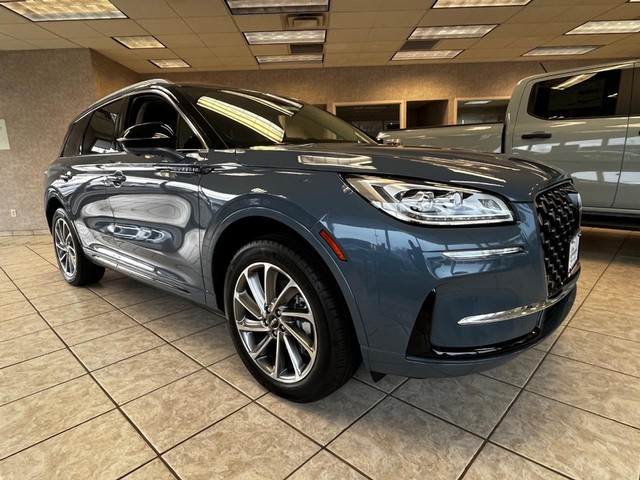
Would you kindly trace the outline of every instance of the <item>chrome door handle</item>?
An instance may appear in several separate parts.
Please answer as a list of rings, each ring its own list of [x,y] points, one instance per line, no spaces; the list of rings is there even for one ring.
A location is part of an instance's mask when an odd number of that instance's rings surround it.
[[[118,187],[128,178],[120,171],[116,171],[115,173],[106,177],[107,181],[111,182],[112,183],[117,187]]]

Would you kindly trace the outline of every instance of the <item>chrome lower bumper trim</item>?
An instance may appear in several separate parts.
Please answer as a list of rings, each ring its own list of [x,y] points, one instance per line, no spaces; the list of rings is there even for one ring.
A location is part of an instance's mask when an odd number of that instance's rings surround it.
[[[577,278],[575,278],[563,287],[562,291],[552,298],[546,300],[546,301],[512,309],[503,311],[477,315],[469,316],[463,318],[456,323],[462,326],[473,326],[486,324],[510,320],[537,313],[550,307],[561,300],[570,293],[577,283]]]
[[[500,257],[507,255],[519,254],[524,252],[523,247],[510,247],[506,248],[492,249],[468,250],[448,251],[442,252],[442,255],[453,260],[469,260],[486,259]]]

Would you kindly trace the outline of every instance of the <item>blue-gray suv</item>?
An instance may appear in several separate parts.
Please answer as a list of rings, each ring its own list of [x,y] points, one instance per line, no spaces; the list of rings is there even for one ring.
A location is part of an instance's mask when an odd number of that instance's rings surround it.
[[[225,314],[235,346],[246,367],[260,383],[281,396],[303,403],[324,397],[346,383],[362,360],[375,379],[387,373],[416,377],[464,375],[497,366],[544,339],[563,321],[574,302],[578,275],[581,202],[568,176],[552,168],[528,161],[445,149],[380,146],[360,131],[328,113],[294,99],[254,91],[152,80],[118,91],[92,105],[72,122],[59,157],[46,171],[45,207],[60,271],[68,283],[78,286],[100,281],[106,266]]]

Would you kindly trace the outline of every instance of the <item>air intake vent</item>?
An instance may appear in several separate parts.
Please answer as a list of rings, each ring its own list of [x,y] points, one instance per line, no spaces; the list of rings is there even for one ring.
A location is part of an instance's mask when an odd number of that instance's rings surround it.
[[[312,54],[323,53],[323,44],[290,44],[290,54]]]
[[[286,16],[285,23],[286,27],[290,29],[316,29],[325,27],[326,23],[326,19],[325,15],[319,14],[300,14],[296,15],[290,15]]]
[[[419,50],[423,51],[432,49],[438,42],[437,40],[421,40],[417,41],[408,41],[401,47],[400,51],[412,51]]]

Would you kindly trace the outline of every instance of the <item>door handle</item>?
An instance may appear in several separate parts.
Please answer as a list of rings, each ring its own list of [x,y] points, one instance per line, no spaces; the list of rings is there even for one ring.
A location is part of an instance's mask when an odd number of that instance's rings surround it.
[[[532,133],[528,133],[522,134],[521,138],[524,139],[548,139],[552,137],[552,134],[548,132],[530,132]]]
[[[118,187],[128,178],[120,171],[116,171],[115,173],[106,177],[107,181],[108,181],[114,184],[114,186]]]

